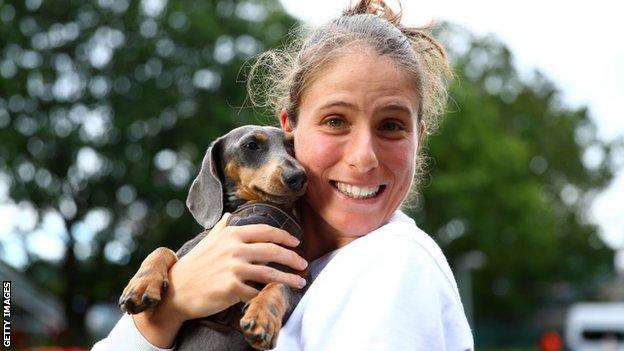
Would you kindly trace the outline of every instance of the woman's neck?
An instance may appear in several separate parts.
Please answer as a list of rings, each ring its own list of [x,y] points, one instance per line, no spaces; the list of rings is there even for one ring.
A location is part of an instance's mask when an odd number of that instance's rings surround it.
[[[354,238],[347,238],[329,224],[306,204],[302,200],[301,211],[301,215],[304,233],[304,255],[307,260],[312,261],[326,254],[351,242]]]

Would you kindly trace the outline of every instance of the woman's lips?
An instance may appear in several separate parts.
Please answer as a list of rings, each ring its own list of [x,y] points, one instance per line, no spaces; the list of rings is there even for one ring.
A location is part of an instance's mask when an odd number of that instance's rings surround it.
[[[337,181],[332,180],[330,182],[335,189],[339,190],[343,194],[348,197],[354,199],[366,199],[373,198],[377,196],[387,187],[383,184],[379,185],[355,185]]]

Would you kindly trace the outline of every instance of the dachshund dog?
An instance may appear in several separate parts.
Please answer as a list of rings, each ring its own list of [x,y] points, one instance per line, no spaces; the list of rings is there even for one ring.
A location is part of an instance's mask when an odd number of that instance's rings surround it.
[[[130,314],[139,313],[158,304],[168,285],[167,274],[171,266],[205,237],[226,211],[232,212],[227,225],[239,225],[263,223],[284,229],[302,241],[303,232],[293,213],[294,202],[306,191],[307,179],[303,167],[295,160],[291,136],[274,127],[243,126],[235,129],[214,141],[206,152],[199,174],[193,182],[188,194],[187,205],[194,217],[206,230],[183,245],[177,253],[163,247],[156,249],[143,261],[138,271],[125,288],[119,301],[121,309]],[[176,339],[177,350],[247,350],[251,347],[262,350],[274,347],[281,327],[301,297],[302,290],[292,289],[282,283],[270,283],[265,286],[253,285],[262,291],[245,306],[240,303],[210,317],[185,322]],[[278,264],[271,264],[276,268],[291,272],[288,268]],[[306,278],[306,270],[294,272]],[[301,245],[295,250],[301,255]]]

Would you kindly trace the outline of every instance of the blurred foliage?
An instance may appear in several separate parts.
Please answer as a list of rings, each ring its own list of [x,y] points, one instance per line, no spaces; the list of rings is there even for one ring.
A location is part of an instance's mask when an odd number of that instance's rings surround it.
[[[560,92],[538,71],[529,78],[520,78],[508,49],[494,38],[477,38],[457,28],[450,27],[440,35],[447,39],[457,76],[451,88],[449,111],[438,133],[429,139],[429,180],[422,190],[422,202],[413,212],[418,223],[440,243],[460,279],[462,270],[471,270],[475,318],[478,342],[480,326],[496,330],[500,340],[517,337],[519,325],[532,325],[539,333],[539,326],[549,326],[536,313],[541,308],[564,307],[572,301],[597,297],[597,286],[613,273],[612,253],[597,236],[597,227],[586,221],[586,214],[593,196],[607,185],[612,176],[610,154],[619,144],[610,144],[597,139],[595,125],[585,108],[570,109],[562,105]],[[593,155],[584,155],[590,148]]]
[[[16,228],[26,251],[25,273],[43,289],[61,298],[69,325],[65,343],[85,343],[84,313],[96,300],[114,301],[143,258],[158,245],[176,248],[200,230],[184,207],[186,192],[210,140],[236,126],[261,120],[253,110],[235,108],[245,105],[245,91],[239,72],[247,59],[265,48],[279,46],[294,20],[283,13],[277,1],[104,0],[0,1],[0,179],[9,185],[10,200],[37,219],[32,225],[21,223]],[[571,110],[560,105],[558,90],[538,73],[529,81],[519,79],[507,49],[495,40],[474,38],[464,32],[449,29],[441,34],[447,38],[464,37],[463,52],[448,43],[459,75],[452,88],[451,110],[438,134],[429,139],[431,181],[425,182],[421,204],[412,212],[422,227],[438,240],[453,266],[470,266],[469,257],[483,261],[481,267],[472,269],[476,323],[501,323],[510,326],[530,319],[541,306],[588,296],[587,286],[610,271],[610,253],[596,236],[596,229],[582,219],[592,194],[603,187],[612,176],[605,157],[589,167],[581,161],[585,149],[592,148],[608,156],[611,146],[596,139],[594,126],[585,109]],[[64,254],[60,260],[42,259],[28,243],[28,237],[43,227],[46,220],[62,222]]]

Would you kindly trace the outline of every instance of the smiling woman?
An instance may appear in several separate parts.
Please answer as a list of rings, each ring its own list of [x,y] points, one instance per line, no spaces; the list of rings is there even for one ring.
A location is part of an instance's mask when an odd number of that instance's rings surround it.
[[[271,334],[268,346],[282,350],[473,350],[473,341],[453,276],[444,256],[436,243],[399,209],[413,185],[425,130],[434,128],[445,101],[445,79],[450,73],[444,49],[423,29],[402,27],[399,15],[388,8],[384,1],[361,1],[338,18],[302,37],[297,44],[284,51],[270,51],[262,55],[251,71],[250,94],[256,103],[267,96],[266,104],[274,107],[281,126],[293,138],[295,156],[307,172],[308,186],[299,207],[305,235],[304,257],[309,261],[311,283],[277,338]],[[171,268],[169,275],[170,289],[152,315],[140,314],[133,317],[137,329],[152,344],[170,348],[182,323],[186,320],[216,313],[239,301],[247,301],[254,296],[246,282],[264,280],[244,272],[257,268],[259,261],[245,251],[259,241],[286,245],[285,233],[241,227],[223,227],[223,219],[209,235]],[[286,258],[276,250],[275,259],[296,269],[304,267],[295,257]],[[126,317],[111,334],[109,341],[121,336],[120,330],[132,328]],[[273,274],[276,280],[296,287],[296,283],[285,276]],[[259,146],[249,142],[245,147],[253,149]]]
[[[296,158],[306,167],[310,188],[317,190],[306,194],[306,204],[312,209],[309,221],[318,245],[314,252],[307,253],[309,258],[316,258],[336,247],[340,247],[384,224],[401,204],[413,180],[416,151],[424,128],[423,122],[418,122],[418,97],[412,84],[391,60],[380,57],[369,50],[357,54],[346,55],[337,60],[333,66],[325,71],[302,95],[296,126],[292,125],[285,111],[280,115],[283,128],[294,133]]]
[[[421,147],[426,131],[434,130],[446,99],[445,81],[451,75],[445,51],[426,29],[405,27],[400,24],[400,14],[395,13],[382,1],[361,1],[338,18],[304,35],[288,49],[270,51],[261,56],[254,68],[249,82],[250,94],[259,105],[269,105],[275,109],[283,129],[293,134],[296,158],[306,169],[309,184],[301,206],[306,240],[305,257],[309,259],[312,283],[284,327],[276,345],[278,350],[340,350],[344,349],[407,350],[472,350],[473,343],[452,273],[439,247],[406,216],[399,209],[410,190],[416,188],[422,155]],[[255,76],[259,72],[270,72],[265,76]]]

